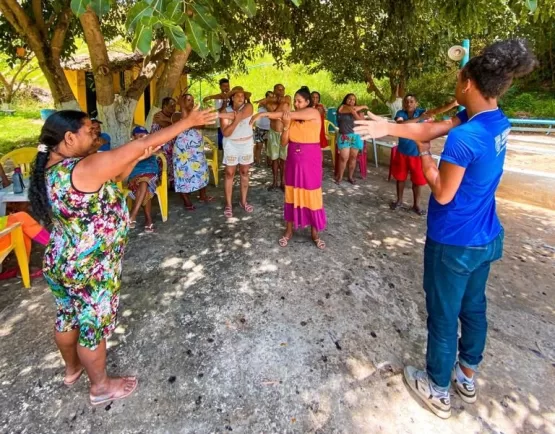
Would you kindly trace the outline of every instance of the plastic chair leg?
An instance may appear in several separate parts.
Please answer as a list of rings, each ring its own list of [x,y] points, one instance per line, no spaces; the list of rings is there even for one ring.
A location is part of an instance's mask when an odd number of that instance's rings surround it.
[[[217,187],[219,183],[218,173],[217,166],[216,168],[213,164],[211,167],[213,175],[214,181],[215,186]]]
[[[158,200],[161,213],[162,221],[166,222],[168,218],[168,202],[167,189],[164,191],[162,188],[158,187],[156,193]]]
[[[17,259],[18,264],[22,278],[24,287],[29,288],[31,287],[29,267],[29,263],[23,237],[22,227],[18,227],[13,231],[11,235],[14,243],[14,248]]]

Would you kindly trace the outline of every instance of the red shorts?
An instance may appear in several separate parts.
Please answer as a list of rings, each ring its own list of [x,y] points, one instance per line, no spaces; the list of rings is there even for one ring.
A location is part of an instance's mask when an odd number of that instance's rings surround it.
[[[415,185],[421,186],[427,184],[422,168],[421,156],[410,156],[397,152],[392,162],[391,175],[398,181],[405,182],[410,171],[411,182]]]

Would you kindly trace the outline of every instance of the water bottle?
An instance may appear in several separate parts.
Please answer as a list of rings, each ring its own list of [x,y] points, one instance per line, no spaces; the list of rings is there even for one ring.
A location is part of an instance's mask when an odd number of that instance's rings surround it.
[[[14,169],[14,173],[12,177],[13,189],[14,194],[21,194],[25,188],[21,171],[22,170],[18,167]]]

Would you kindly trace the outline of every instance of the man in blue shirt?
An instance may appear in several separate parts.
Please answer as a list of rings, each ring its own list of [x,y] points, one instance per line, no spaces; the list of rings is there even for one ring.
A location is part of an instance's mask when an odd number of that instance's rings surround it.
[[[97,139],[95,143],[98,147],[97,151],[109,151],[111,148],[111,137],[106,133],[102,133],[101,128],[102,122],[96,118],[92,118],[91,121],[92,125],[90,130],[96,135]]]
[[[416,144],[413,140],[403,138],[399,138],[397,150],[392,159],[391,172],[392,176],[397,180],[397,201],[390,204],[390,208],[394,210],[402,206],[405,183],[410,172],[414,201],[411,210],[419,215],[424,215],[425,211],[420,208],[419,203],[421,192],[421,186],[426,185],[426,181],[422,169],[422,164]],[[430,119],[434,116],[450,110],[457,105],[456,101],[428,111],[418,106],[418,102],[414,94],[407,94],[403,100],[403,109],[397,112],[394,119],[397,123],[406,124],[424,122]]]

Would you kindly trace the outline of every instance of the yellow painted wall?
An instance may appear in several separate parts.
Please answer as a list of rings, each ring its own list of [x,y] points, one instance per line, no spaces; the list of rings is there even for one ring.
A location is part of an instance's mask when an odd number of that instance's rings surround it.
[[[86,93],[85,71],[63,70],[68,80],[73,93],[82,110],[86,112],[87,108]],[[134,123],[138,125],[144,126],[146,118],[144,99],[144,94],[138,101],[134,116]],[[184,92],[187,87],[187,75],[182,75],[172,97],[177,98]],[[140,71],[139,67],[135,67],[131,70],[125,71],[125,83],[126,87],[137,77]],[[158,77],[154,77],[150,84],[150,90],[151,108],[154,104],[154,99]],[[114,92],[119,93],[121,90],[119,73],[113,73]]]
[[[84,71],[64,70],[64,73],[69,83],[73,93],[82,111],[86,112],[87,108],[86,98],[85,75]]]

